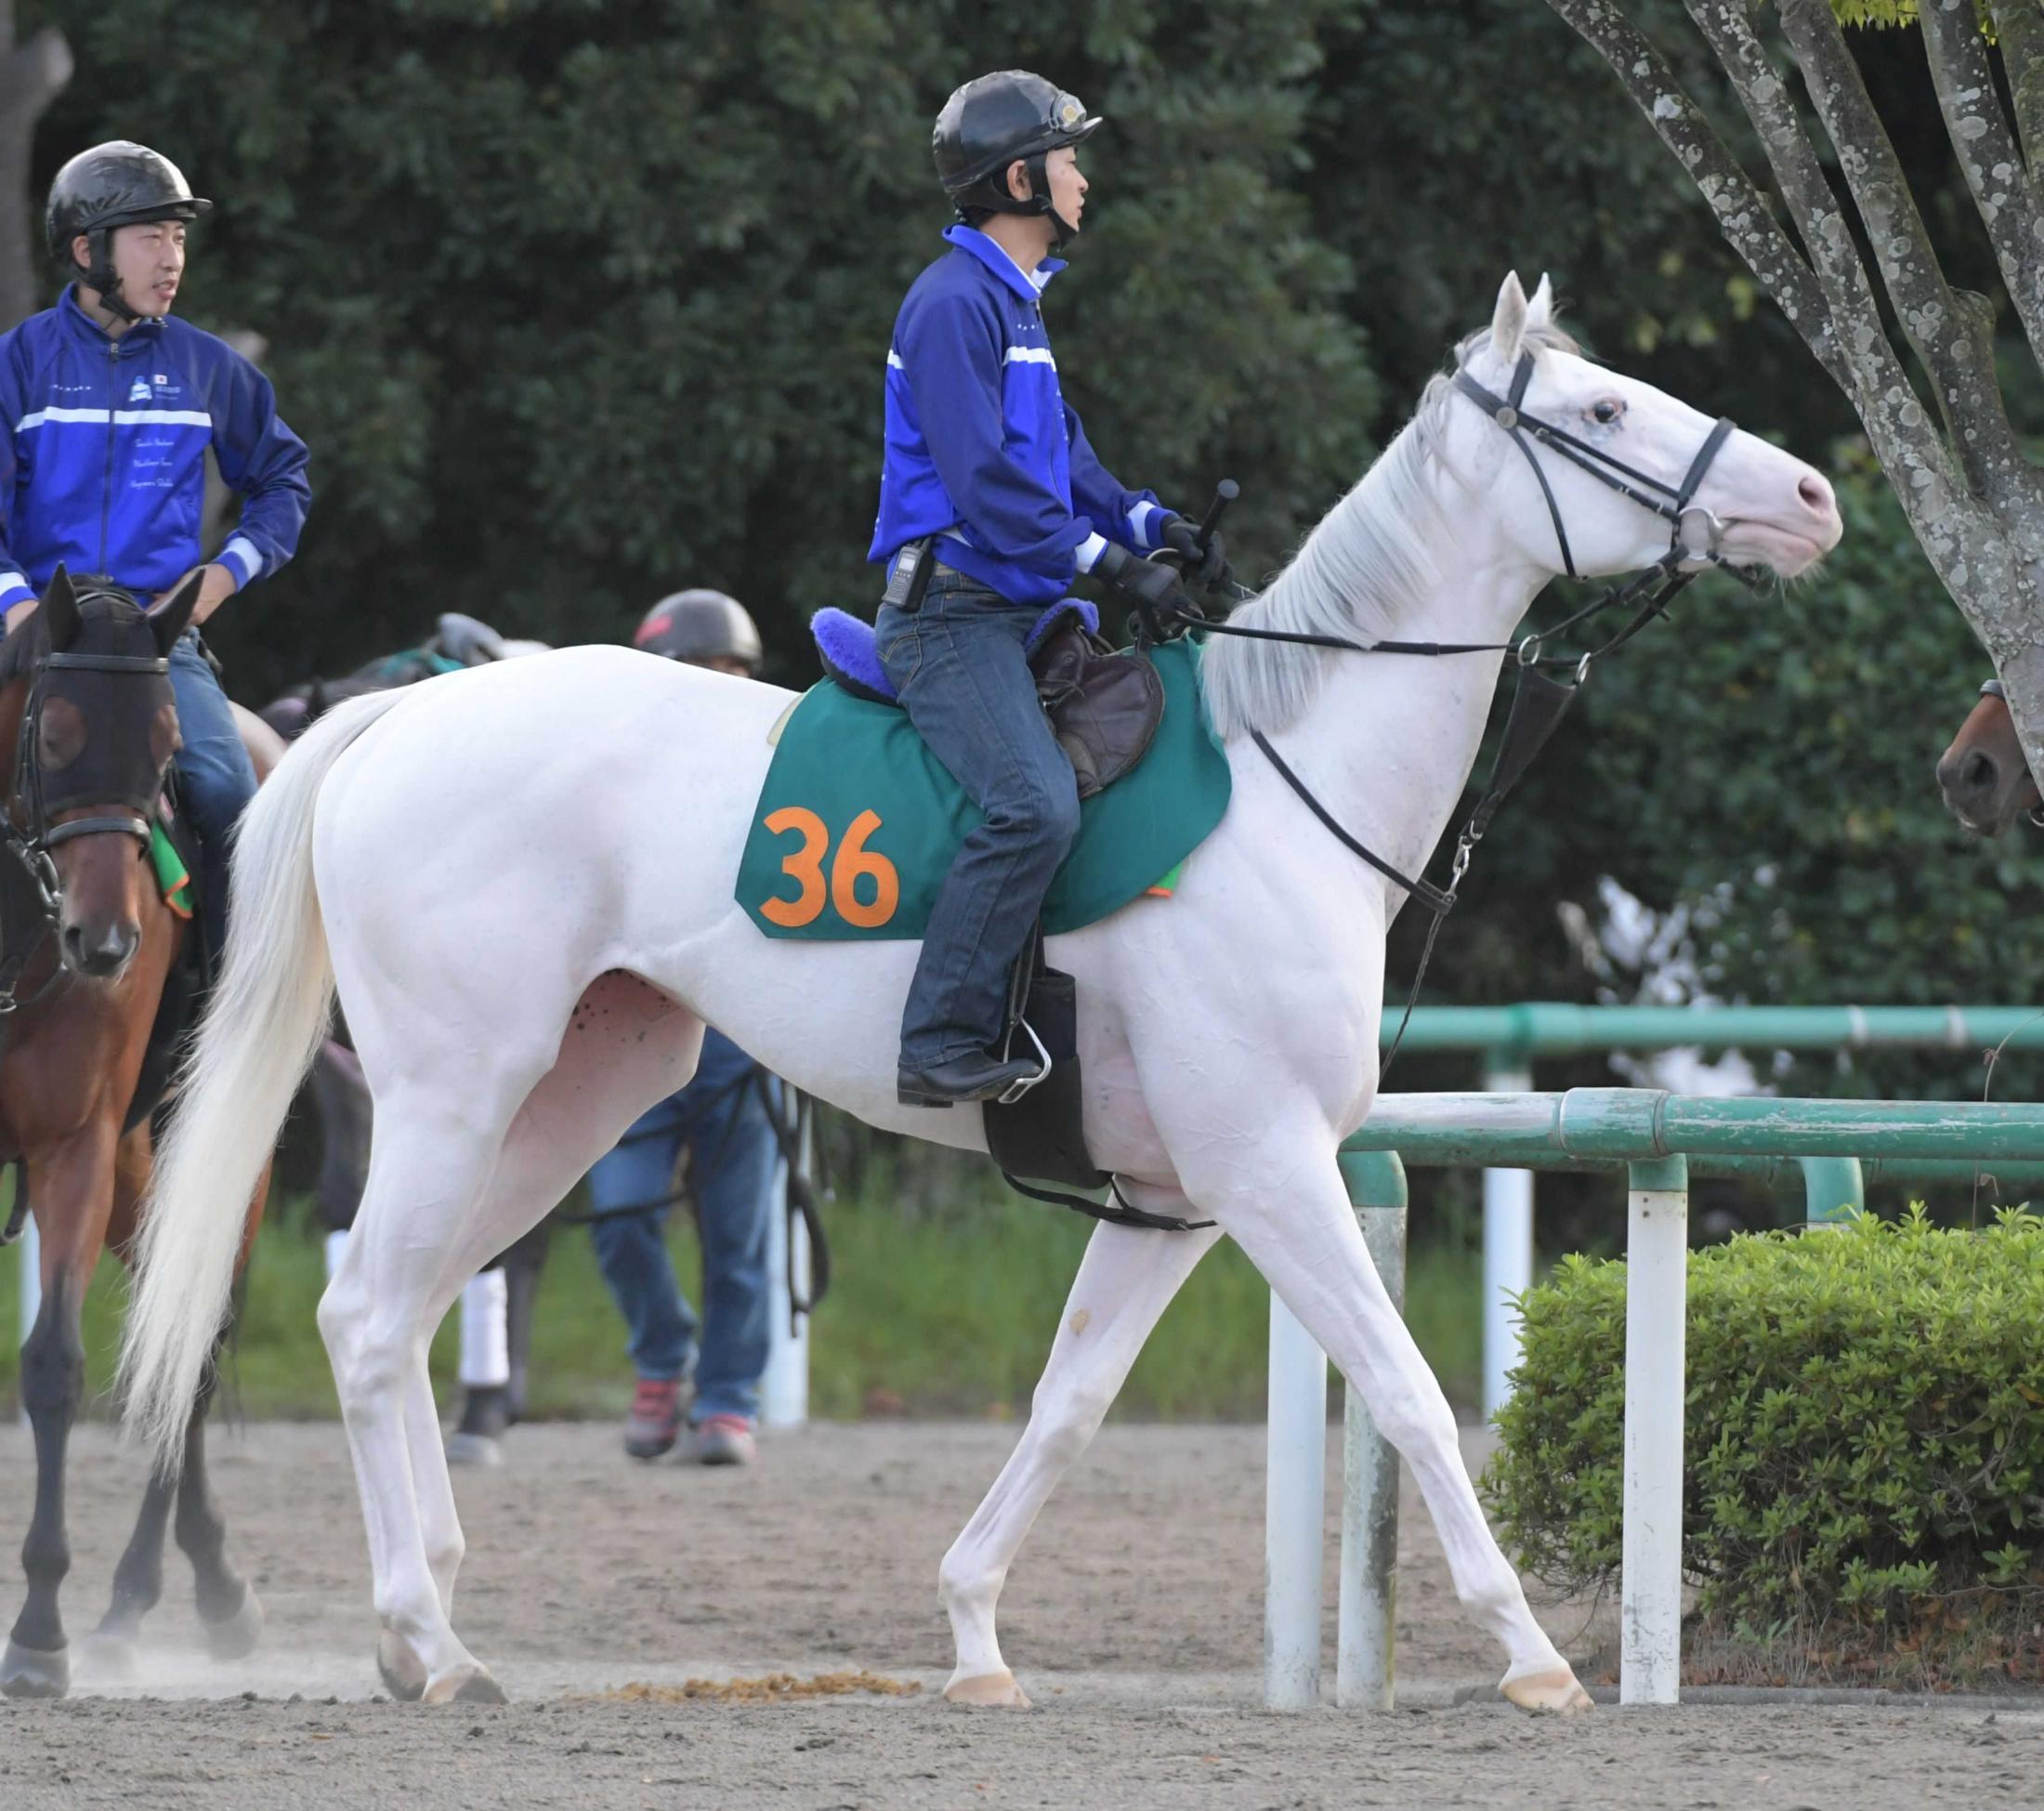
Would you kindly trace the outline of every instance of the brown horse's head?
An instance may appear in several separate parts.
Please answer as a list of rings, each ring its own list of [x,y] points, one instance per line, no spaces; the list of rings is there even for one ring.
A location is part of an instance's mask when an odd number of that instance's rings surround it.
[[[2044,810],[2044,797],[2030,772],[1999,680],[1990,680],[1983,686],[1981,698],[1935,767],[1937,777],[1946,807],[1967,829],[1982,835],[1998,835],[2021,816]]]
[[[123,972],[138,949],[152,876],[146,860],[156,803],[180,737],[166,664],[169,649],[190,621],[201,586],[196,574],[153,611],[115,588],[89,585],[80,592],[60,569],[28,623],[0,647],[0,721],[20,725],[10,791],[12,820],[52,862],[61,890],[57,927],[61,960],[74,974],[109,978]]]

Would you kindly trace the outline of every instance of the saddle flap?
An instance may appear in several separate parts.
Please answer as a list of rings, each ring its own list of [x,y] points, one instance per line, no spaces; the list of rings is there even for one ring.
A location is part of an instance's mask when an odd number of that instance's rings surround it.
[[[1081,800],[1095,795],[1134,768],[1150,747],[1162,718],[1166,695],[1158,671],[1146,661],[1121,653],[1074,622],[1050,634],[1032,657],[1039,694],[1060,745],[1074,768]]]

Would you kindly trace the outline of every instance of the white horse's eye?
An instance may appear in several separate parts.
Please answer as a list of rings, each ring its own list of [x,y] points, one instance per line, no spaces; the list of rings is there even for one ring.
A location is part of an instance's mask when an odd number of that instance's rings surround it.
[[[1594,421],[1600,425],[1609,426],[1619,420],[1624,413],[1623,401],[1614,399],[1605,399],[1595,403],[1590,412]]]

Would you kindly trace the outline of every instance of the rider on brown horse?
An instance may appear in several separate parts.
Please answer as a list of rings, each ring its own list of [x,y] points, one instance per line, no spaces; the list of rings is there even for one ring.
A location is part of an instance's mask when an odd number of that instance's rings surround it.
[[[186,261],[186,223],[211,209],[165,157],[123,139],[79,153],[58,172],[45,217],[48,249],[71,282],[58,304],[0,336],[0,606],[10,632],[18,628],[58,569],[103,576],[142,598],[161,599],[201,561],[199,532],[209,448],[226,482],[245,499],[239,528],[203,571],[193,626],[170,651],[170,671],[182,740],[175,766],[206,871],[201,887],[206,939],[216,961],[226,936],[226,855],[232,828],[256,789],[256,777],[196,630],[231,596],[292,558],[309,501],[306,446],[278,416],[269,380],[218,338],[171,317]]]

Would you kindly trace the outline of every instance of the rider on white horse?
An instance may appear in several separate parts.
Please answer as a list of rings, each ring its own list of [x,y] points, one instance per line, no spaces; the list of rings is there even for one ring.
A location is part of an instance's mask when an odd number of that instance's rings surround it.
[[[1041,312],[1041,292],[1063,264],[1048,255],[1078,231],[1088,187],[1075,152],[1101,121],[1038,75],[1013,71],[984,75],[954,91],[937,119],[933,138],[937,172],[961,217],[944,235],[953,248],[919,276],[900,309],[886,361],[884,466],[871,560],[889,562],[889,584],[876,621],[876,648],[914,727],[987,817],[962,846],[936,902],[904,1013],[898,1087],[901,1103],[939,1108],[997,1096],[1038,1073],[1038,1059],[996,1056],[1009,975],[1079,827],[1077,782],[1039,704],[1026,650],[1032,631],[1081,572],[1095,572],[1147,606],[1185,601],[1176,570],[1142,556],[1167,545],[1200,564],[1209,583],[1225,573],[1225,555],[1147,491],[1129,492],[1102,466],[1061,389]]]

